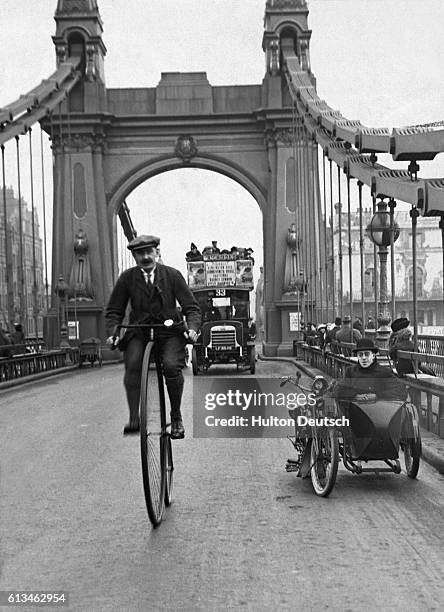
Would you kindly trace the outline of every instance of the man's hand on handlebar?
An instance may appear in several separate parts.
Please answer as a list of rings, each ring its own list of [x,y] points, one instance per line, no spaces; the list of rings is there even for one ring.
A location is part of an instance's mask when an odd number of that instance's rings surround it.
[[[118,336],[111,336],[107,338],[106,343],[108,345],[113,349],[117,347],[120,339]]]
[[[194,344],[197,341],[199,333],[192,329],[190,329],[187,331],[187,335],[188,339]]]

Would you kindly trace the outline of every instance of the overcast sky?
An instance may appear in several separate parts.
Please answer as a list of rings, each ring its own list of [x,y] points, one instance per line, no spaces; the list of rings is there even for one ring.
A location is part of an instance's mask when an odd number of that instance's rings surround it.
[[[319,96],[349,119],[358,119],[369,127],[396,127],[444,119],[444,38],[441,33],[444,20],[444,1],[439,0],[310,0],[309,24],[311,31],[311,66],[316,77]],[[211,85],[260,83],[264,75],[264,55],[261,47],[265,0],[97,0],[104,25],[103,39],[108,51],[105,61],[107,87],[156,87],[162,71],[206,71]],[[183,253],[192,240],[202,246],[215,238],[222,247],[234,244],[254,247],[257,264],[261,263],[262,225],[257,203],[239,185],[220,175],[197,170],[166,173],[148,181],[132,193],[128,200],[137,232],[160,234],[165,262],[183,269]],[[0,48],[0,107],[12,101],[50,75],[55,70],[55,54],[51,37],[56,29],[53,17],[57,0],[2,0],[2,44]],[[442,156],[428,172],[444,177]]]

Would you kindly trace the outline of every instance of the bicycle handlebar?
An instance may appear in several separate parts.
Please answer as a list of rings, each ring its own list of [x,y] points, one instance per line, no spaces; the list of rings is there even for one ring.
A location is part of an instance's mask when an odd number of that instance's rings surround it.
[[[163,323],[149,323],[127,324],[121,324],[116,327],[116,329],[128,328],[156,328],[165,327],[168,329],[174,327],[184,326],[187,330],[187,326],[185,322],[176,323],[172,322],[171,324],[167,325],[166,324],[168,320]]]
[[[190,332],[186,322],[182,321],[176,324],[172,319],[168,319],[161,323],[148,323],[126,324],[120,324],[115,327],[115,333],[121,329],[145,329],[164,328],[168,329],[177,328],[181,327],[184,331],[184,337],[188,340],[190,344],[194,344],[190,340],[188,332]],[[118,347],[118,342],[115,341],[119,339],[117,335],[113,335],[113,343],[111,346],[112,350]]]

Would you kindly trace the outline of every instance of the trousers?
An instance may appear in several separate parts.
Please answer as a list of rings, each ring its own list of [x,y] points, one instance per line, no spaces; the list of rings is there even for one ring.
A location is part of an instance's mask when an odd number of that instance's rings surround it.
[[[185,366],[185,349],[186,343],[185,338],[178,335],[164,337],[158,337],[156,341],[159,348],[163,372],[171,407],[171,418],[180,417],[180,408],[184,382],[182,370]],[[125,369],[124,382],[130,414],[130,420],[136,420],[139,408],[142,363],[146,342],[143,338],[135,336],[129,340],[124,352],[124,363]]]

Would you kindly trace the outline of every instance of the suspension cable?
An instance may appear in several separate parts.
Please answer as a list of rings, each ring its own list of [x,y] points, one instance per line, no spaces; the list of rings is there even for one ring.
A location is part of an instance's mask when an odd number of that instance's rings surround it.
[[[36,264],[35,226],[35,212],[34,189],[33,161],[32,156],[32,127],[28,129],[29,136],[29,145],[30,167],[30,178],[31,200],[31,208],[32,220],[31,224],[32,232],[32,250],[33,272],[33,316],[36,341],[39,336],[38,331],[38,318],[37,314],[38,310],[37,299],[37,287]]]
[[[323,220],[322,220],[324,232],[324,259],[323,263],[324,267],[324,282],[325,304],[325,323],[327,323],[329,318],[328,309],[328,265],[327,242],[327,183],[325,173],[325,152],[321,146],[322,156],[322,171],[323,193],[323,210],[322,212]],[[324,319],[321,320],[324,322]]]
[[[377,248],[375,243],[373,243],[373,249],[374,271],[374,297],[375,319],[375,328],[377,329],[378,323],[377,323],[379,311],[378,306],[379,283],[378,276],[378,267]],[[376,197],[374,193],[372,196],[372,213],[374,217],[376,210]]]
[[[62,153],[64,149],[63,138],[62,116],[61,111],[62,103],[60,103],[58,108],[59,130],[59,143],[61,155],[61,160],[59,161],[61,174],[64,178],[65,174],[65,170],[64,166],[62,167],[63,156]],[[55,277],[60,276],[58,275],[62,274],[64,278],[65,270],[65,252],[64,245],[60,245],[59,262],[59,269],[56,273]],[[60,185],[59,189],[62,190],[62,185]],[[59,327],[59,334],[60,332],[60,325]],[[54,235],[53,240],[54,242]]]
[[[332,284],[333,290],[332,299],[333,319],[337,317],[336,306],[336,280],[334,250],[334,216],[333,193],[333,181],[332,160],[329,158],[330,176],[330,217],[331,229],[331,257],[332,279]]]
[[[394,234],[395,230],[394,219],[394,210],[396,206],[396,201],[391,197],[388,204],[389,205],[390,215],[390,255],[391,277],[391,316],[392,322],[396,317],[396,289],[395,285],[396,281],[395,274],[395,255],[394,248],[395,238]]]
[[[17,171],[18,193],[18,203],[19,225],[19,275],[21,291],[20,300],[20,321],[23,321],[23,316],[24,316],[26,335],[28,335],[28,323],[27,312],[24,313],[24,304],[27,304],[27,287],[25,283],[25,278],[23,246],[23,233],[22,210],[21,182],[20,167],[20,155],[19,136],[16,136],[16,155]]]
[[[326,184],[326,165],[325,163],[326,155],[323,149],[322,148],[323,172],[323,216],[324,238],[324,261],[325,281],[324,279],[325,296],[326,312],[325,323],[327,323],[329,319],[329,299],[328,276],[328,253],[327,230],[327,207]]]
[[[365,315],[365,306],[364,283],[364,246],[363,223],[362,194],[363,182],[358,181],[359,214],[359,234],[360,256],[360,272],[361,310],[363,329],[365,329],[366,322]]]
[[[339,305],[341,320],[343,317],[343,265],[342,240],[342,212],[341,189],[340,168],[338,164],[337,168],[338,188],[338,247],[339,269],[340,280],[339,293],[339,298],[340,300]]]
[[[413,316],[414,338],[413,337],[414,345],[414,351],[418,352],[418,330],[417,307],[417,246],[416,242],[417,232],[417,219],[420,213],[414,205],[411,209],[410,214],[412,226],[412,263],[413,303]]]
[[[308,141],[308,132],[306,128],[304,130],[304,166],[305,188],[305,224],[306,246],[306,263],[307,271],[308,291],[307,291],[309,302],[307,310],[307,316],[312,322],[313,315],[312,311],[313,307],[312,264],[311,258],[310,235],[310,221],[311,213],[309,205],[310,201],[310,187],[309,164]]]
[[[7,292],[6,299],[6,310],[9,322],[12,322],[13,317],[12,296],[13,296],[12,289],[12,281],[8,253],[8,225],[6,191],[5,153],[5,149],[4,145],[1,145],[2,159],[2,176],[3,198],[4,224],[4,240],[5,262],[6,288]]]
[[[49,294],[48,271],[47,243],[46,216],[46,203],[45,180],[44,160],[43,147],[43,131],[40,126],[40,142],[41,164],[42,186],[42,193],[43,215],[43,237],[44,247],[45,267],[44,265],[45,273],[45,286],[46,306],[45,311],[47,312],[49,308]],[[52,131],[52,112],[50,116],[51,126],[51,133]]]
[[[351,221],[351,204],[350,181],[350,177],[347,171],[347,209],[348,231],[348,253],[349,275],[349,293],[350,315],[352,323],[353,324],[354,315],[353,304],[353,279],[352,256],[352,244]]]
[[[316,140],[313,135],[311,142],[312,172],[312,185],[314,217],[314,226],[313,231],[315,238],[315,258],[314,262],[315,278],[315,314],[316,324],[319,324],[323,319],[323,302],[322,281],[320,247],[320,243],[322,234],[321,225],[320,205],[321,207],[319,188],[319,174],[316,170],[318,167],[316,163],[318,160],[317,156],[318,152]],[[318,302],[319,295],[319,304]]]

